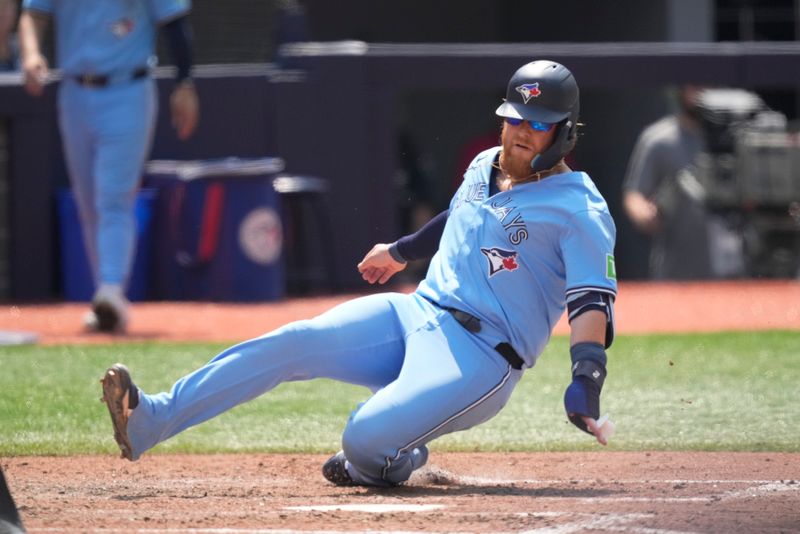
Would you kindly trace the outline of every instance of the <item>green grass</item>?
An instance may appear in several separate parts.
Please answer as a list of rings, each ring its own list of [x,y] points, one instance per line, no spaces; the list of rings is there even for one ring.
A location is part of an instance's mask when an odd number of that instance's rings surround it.
[[[797,389],[800,378],[800,332],[765,332],[698,335],[621,336],[609,352],[609,373],[602,399],[602,412],[609,412],[618,426],[610,450],[677,450],[800,451],[800,404]],[[137,383],[147,392],[167,390],[175,379],[208,361],[223,345],[149,343],[105,346],[0,347],[0,456],[115,453],[110,422],[100,396],[99,378],[109,364],[120,360],[129,365]],[[328,452],[338,448],[340,434],[350,411],[368,396],[368,390],[324,380],[285,384],[258,399],[188,431],[158,446],[153,452]],[[598,447],[590,438],[567,423],[562,406],[563,391],[570,377],[566,338],[555,338],[535,368],[527,372],[505,409],[494,420],[468,431],[446,436],[435,442],[435,450],[512,450],[527,451],[592,450]]]

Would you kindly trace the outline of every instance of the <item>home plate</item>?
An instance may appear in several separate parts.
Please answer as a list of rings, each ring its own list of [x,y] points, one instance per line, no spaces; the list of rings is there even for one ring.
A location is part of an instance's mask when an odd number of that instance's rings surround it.
[[[344,504],[340,505],[320,505],[298,506],[287,507],[284,509],[300,511],[317,511],[321,512],[336,511],[342,511],[372,513],[411,512],[426,512],[444,508],[446,505],[430,504]]]

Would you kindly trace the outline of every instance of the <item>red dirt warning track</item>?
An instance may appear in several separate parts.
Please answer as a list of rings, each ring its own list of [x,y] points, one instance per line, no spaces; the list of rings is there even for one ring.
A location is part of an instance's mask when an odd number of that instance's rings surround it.
[[[312,317],[356,295],[349,295],[293,299],[261,304],[146,302],[134,304],[128,336],[88,334],[81,330],[81,318],[86,309],[85,303],[69,303],[26,305],[6,305],[0,308],[0,330],[15,330],[35,332],[43,344],[70,343],[101,343],[154,340],[235,342],[258,336],[290,321]],[[757,281],[704,283],[621,283],[615,308],[617,332],[621,334],[783,329],[800,330],[800,281]],[[555,334],[565,334],[568,330],[563,317],[554,330]],[[410,293],[414,287],[402,286],[393,290]]]

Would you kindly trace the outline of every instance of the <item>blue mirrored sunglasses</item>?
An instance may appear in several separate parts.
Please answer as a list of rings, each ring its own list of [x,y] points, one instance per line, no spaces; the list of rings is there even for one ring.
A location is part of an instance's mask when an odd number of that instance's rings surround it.
[[[548,132],[553,127],[553,123],[549,123],[538,121],[534,121],[530,120],[526,121],[524,119],[506,118],[505,117],[505,121],[509,124],[513,126],[517,126],[524,122],[528,122],[533,130],[541,132]]]

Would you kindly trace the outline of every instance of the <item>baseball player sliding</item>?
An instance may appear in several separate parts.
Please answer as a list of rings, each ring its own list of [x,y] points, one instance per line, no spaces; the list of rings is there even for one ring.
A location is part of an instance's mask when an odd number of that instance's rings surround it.
[[[597,424],[600,394],[606,374],[606,350],[613,338],[613,303],[616,292],[613,257],[615,227],[605,202],[587,174],[569,169],[563,159],[575,146],[579,104],[579,88],[568,68],[551,61],[534,61],[519,68],[509,80],[506,98],[495,113],[503,119],[501,145],[476,155],[449,207],[418,232],[391,244],[376,244],[357,267],[367,282],[383,284],[405,267],[407,260],[432,256],[429,272],[413,294],[381,293],[351,300],[313,319],[299,321],[227,349],[198,370],[178,380],[169,392],[147,395],[133,384],[128,370],[119,363],[108,369],[101,382],[122,456],[133,461],[163,440],[266,392],[283,382],[325,377],[370,388],[374,395],[352,412],[342,436],[342,450],[330,458],[321,469],[325,478],[337,485],[391,486],[402,483],[428,460],[427,444],[440,436],[472,427],[492,418],[504,407],[525,369],[534,366],[563,310],[569,310],[572,379],[563,398],[569,420],[605,445],[607,439]]]

